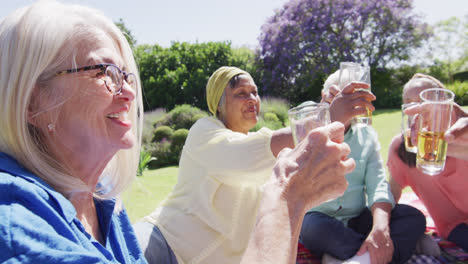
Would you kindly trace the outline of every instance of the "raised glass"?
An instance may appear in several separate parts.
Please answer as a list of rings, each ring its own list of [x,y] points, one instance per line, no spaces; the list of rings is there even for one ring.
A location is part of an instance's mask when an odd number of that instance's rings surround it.
[[[366,66],[362,66],[361,64],[352,62],[341,62],[340,65],[339,84],[339,88],[342,89],[347,85],[352,82],[361,82],[369,85],[369,89],[356,89],[355,91],[365,90],[366,91],[371,92],[370,68]],[[356,125],[372,125],[372,114],[371,110],[367,109],[367,113],[363,115],[358,115],[353,118],[352,123]]]
[[[454,98],[454,93],[446,89],[436,88],[433,88],[422,91],[419,95],[422,100],[422,109],[419,115],[419,122],[416,165],[419,170],[428,175],[436,175],[443,171],[445,165],[447,150],[447,143],[444,139],[444,134],[451,124],[451,116]]]
[[[308,101],[300,105],[289,110],[288,113],[293,138],[295,145],[296,145],[306,137],[310,130],[323,126],[331,123],[330,119],[329,104],[325,103],[316,103],[312,101]]]
[[[417,153],[417,146],[412,143],[411,138],[411,128],[414,127],[415,123],[415,115],[409,115],[405,113],[406,109],[416,105],[419,103],[412,102],[414,103],[410,103],[404,104],[402,106],[402,115],[401,132],[404,138],[405,148],[407,152],[416,153]]]

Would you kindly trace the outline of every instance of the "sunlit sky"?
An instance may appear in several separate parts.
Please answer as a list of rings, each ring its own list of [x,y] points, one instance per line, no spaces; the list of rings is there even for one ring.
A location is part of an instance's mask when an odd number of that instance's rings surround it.
[[[234,47],[246,46],[257,47],[261,25],[265,23],[268,17],[272,16],[275,10],[282,7],[288,0],[125,0],[67,0],[61,2],[77,3],[96,8],[102,11],[114,21],[122,18],[137,40],[137,44],[158,44],[166,47],[170,45],[171,41],[205,42],[210,41],[231,41]],[[415,12],[420,15],[430,24],[455,16],[462,18],[468,14],[468,0],[414,0]],[[33,0],[1,0],[0,19],[14,10],[33,2]]]

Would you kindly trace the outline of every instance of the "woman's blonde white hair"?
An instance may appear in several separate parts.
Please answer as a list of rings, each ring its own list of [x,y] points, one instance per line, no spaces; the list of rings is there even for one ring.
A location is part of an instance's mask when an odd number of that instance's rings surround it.
[[[340,70],[337,70],[337,71],[330,75],[328,77],[324,83],[322,90],[322,94],[326,94],[328,93],[331,86],[334,85],[339,85],[339,78]]]
[[[83,6],[62,4],[55,1],[39,1],[29,6],[20,9],[0,21],[0,150],[15,158],[20,163],[67,197],[76,192],[90,191],[89,187],[80,180],[72,176],[66,166],[57,161],[45,141],[44,129],[39,129],[28,122],[34,103],[42,97],[57,98],[51,107],[59,111],[62,104],[70,97],[66,88],[51,88],[47,86],[48,82],[55,77],[57,71],[76,67],[76,57],[79,53],[78,46],[84,39],[91,38],[99,32],[104,33],[113,41],[117,51],[121,57],[127,72],[131,72],[139,76],[131,48],[123,35],[113,22],[97,11]],[[101,176],[106,182],[104,189],[92,190],[97,198],[109,198],[118,196],[131,182],[135,178],[139,158],[142,121],[142,109],[141,88],[139,78],[135,100],[128,115],[133,124],[132,131],[137,141],[131,149],[118,151]]]

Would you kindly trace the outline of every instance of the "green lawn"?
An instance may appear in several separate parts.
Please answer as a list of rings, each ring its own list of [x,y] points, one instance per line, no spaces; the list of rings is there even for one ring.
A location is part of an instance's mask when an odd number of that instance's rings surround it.
[[[151,212],[167,195],[175,184],[177,175],[178,167],[170,167],[156,170],[149,170],[145,172],[143,176],[137,178],[130,189],[124,193],[123,198],[124,204],[132,222],[133,223]],[[401,110],[376,110],[373,114],[373,127],[377,130],[382,147],[381,150],[382,157],[386,163],[388,148],[394,135],[398,133],[400,129],[401,114]]]
[[[169,167],[155,170],[149,170],[145,171],[143,176],[138,177],[133,183],[130,189],[123,194],[123,199],[125,207],[132,223],[134,223],[154,210],[159,203],[166,197],[176,183],[178,168],[176,167]]]

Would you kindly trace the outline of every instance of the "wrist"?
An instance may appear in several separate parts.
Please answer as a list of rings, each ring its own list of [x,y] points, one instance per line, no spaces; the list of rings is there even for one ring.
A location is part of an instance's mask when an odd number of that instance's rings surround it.
[[[305,202],[292,192],[285,192],[284,187],[279,183],[270,181],[263,186],[263,195],[262,204],[259,209],[259,213],[264,212],[262,213],[270,212],[276,210],[283,210],[283,212],[287,212],[289,218],[293,221],[301,221],[308,209]]]

